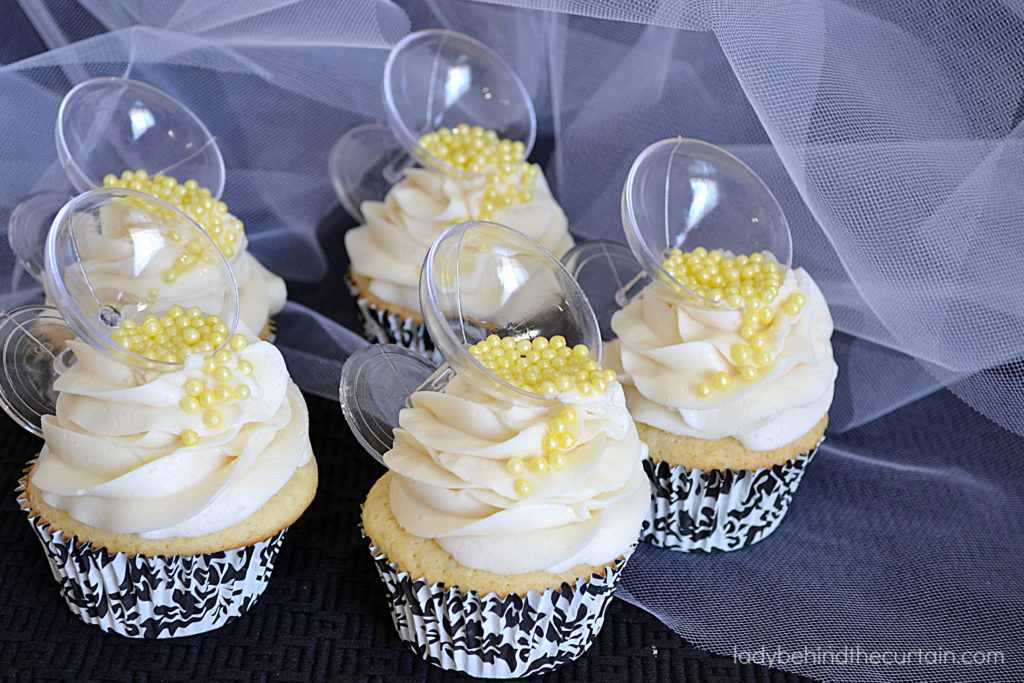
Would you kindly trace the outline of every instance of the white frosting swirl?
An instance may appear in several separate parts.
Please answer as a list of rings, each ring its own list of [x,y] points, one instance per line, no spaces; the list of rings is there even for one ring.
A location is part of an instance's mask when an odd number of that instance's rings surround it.
[[[739,334],[741,311],[703,307],[685,303],[665,285],[657,282],[644,289],[640,296],[612,317],[611,325],[619,340],[605,346],[607,365],[619,371],[629,409],[636,420],[671,433],[707,439],[735,437],[750,451],[770,450],[792,442],[810,430],[826,414],[831,404],[837,371],[830,340],[834,326],[824,297],[808,273],[801,268],[787,272],[773,305],[776,314],[771,329],[775,332],[774,362],[770,369],[761,369],[755,382],[741,381],[729,353],[732,346],[743,341]],[[716,371],[725,371],[735,376],[728,390],[712,392],[710,397],[699,397],[695,389],[700,382],[708,382]],[[804,294],[807,302],[796,319],[783,314],[781,304],[797,291]]]
[[[462,565],[507,575],[542,570],[559,573],[581,564],[601,566],[626,552],[637,541],[640,525],[650,503],[649,485],[641,463],[647,451],[625,406],[621,386],[615,381],[606,393],[584,397],[574,390],[562,395],[561,406],[522,406],[490,396],[456,375],[444,392],[421,391],[412,395],[412,408],[401,411],[394,447],[383,457],[393,473],[390,495],[391,508],[399,524],[410,534],[435,540]],[[505,463],[510,457],[528,458],[543,455],[541,443],[548,424],[567,404],[577,411],[577,446],[566,454],[566,468],[541,474],[509,475]],[[522,476],[533,483],[533,494],[522,499],[514,493],[513,481]]]
[[[202,411],[188,415],[179,406],[187,380],[204,378],[201,354],[189,356],[182,370],[163,372],[133,368],[107,358],[77,339],[70,343],[78,360],[53,385],[59,393],[55,416],[42,417],[44,444],[32,477],[45,502],[81,522],[110,533],[135,533],[144,538],[195,537],[222,530],[249,517],[285,485],[297,468],[309,462],[312,454],[308,434],[308,419],[304,399],[289,378],[282,356],[272,344],[257,341],[236,354],[254,367],[251,377],[235,374],[231,384],[246,383],[252,397],[216,406],[225,419],[215,430],[204,426]],[[198,432],[201,441],[193,447],[181,445],[180,433],[189,428]]]
[[[402,180],[389,190],[383,202],[366,200],[361,208],[366,223],[345,233],[345,244],[353,269],[370,279],[369,292],[384,301],[393,303],[413,311],[420,311],[418,285],[421,266],[430,246],[446,228],[475,214],[489,184],[485,175],[464,178],[423,168],[409,168]],[[543,173],[539,173],[530,189],[533,195],[531,202],[496,208],[493,220],[523,232],[560,258],[574,243],[568,232],[565,214],[552,196]]]

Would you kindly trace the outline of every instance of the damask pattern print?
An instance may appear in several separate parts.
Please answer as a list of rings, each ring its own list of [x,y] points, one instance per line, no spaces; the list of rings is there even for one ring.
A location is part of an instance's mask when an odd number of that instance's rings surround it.
[[[657,546],[679,551],[727,551],[742,548],[764,539],[776,529],[784,517],[805,470],[820,445],[820,441],[812,450],[785,463],[754,470],[692,470],[645,458],[644,467],[652,483],[652,505],[641,529],[641,539]]]

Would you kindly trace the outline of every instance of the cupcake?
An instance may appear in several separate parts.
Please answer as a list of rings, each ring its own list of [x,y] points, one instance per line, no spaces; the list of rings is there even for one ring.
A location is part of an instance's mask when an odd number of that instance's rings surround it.
[[[401,412],[393,448],[383,456],[389,471],[372,488],[364,506],[361,524],[385,587],[398,635],[418,654],[435,665],[482,677],[518,677],[546,672],[583,654],[600,630],[611,593],[634,545],[651,496],[641,460],[645,452],[625,405],[621,386],[597,368],[588,380],[558,394],[555,402],[528,406],[485,392],[459,374],[441,391],[418,391],[411,396],[411,407]],[[491,349],[516,344],[493,337],[476,345],[485,360]],[[560,340],[540,338],[518,344],[557,352]],[[575,358],[587,361],[580,349]]]
[[[681,281],[712,263],[724,271],[739,270],[739,288],[753,288],[750,306],[711,308],[689,301],[663,282],[653,283],[610,320],[618,339],[606,346],[609,366],[619,369],[629,408],[650,451],[645,466],[653,484],[652,510],[644,526],[643,538],[657,546],[686,551],[732,550],[757,542],[772,532],[784,516],[805,469],[824,436],[837,370],[830,341],[833,325],[825,299],[809,274],[802,269],[781,271],[778,265],[761,254],[735,256],[699,249],[686,255],[676,250],[666,263]],[[763,274],[768,284],[754,284],[757,274]]]
[[[239,321],[239,296],[228,260],[210,234],[171,204],[139,191],[104,186],[80,194],[58,212],[45,245],[45,287],[57,307],[20,308],[3,316],[0,332],[6,352],[0,382],[0,399],[8,413],[46,442],[20,482],[18,499],[43,547],[69,608],[86,622],[129,637],[182,637],[214,629],[245,612],[266,587],[284,532],[308,507],[317,486],[317,467],[311,451],[305,402],[289,376],[281,353]]]
[[[273,341],[274,331],[272,316],[283,309],[287,295],[285,282],[261,264],[247,249],[247,239],[242,221],[229,212],[226,203],[212,199],[210,188],[200,187],[193,179],[180,183],[173,177],[160,173],[150,178],[145,170],[123,172],[120,177],[110,174],[103,178],[103,186],[108,187],[127,188],[145,192],[171,203],[197,222],[212,237],[226,257],[233,271],[239,292],[240,316],[245,325],[258,333],[261,339]],[[157,289],[161,283],[152,283]],[[114,264],[104,264],[109,268]]]
[[[128,637],[160,638],[192,635],[214,629],[245,612],[265,589],[285,532],[310,504],[317,486],[317,468],[308,438],[308,417],[303,397],[288,375],[282,356],[272,344],[235,335],[230,347],[211,355],[189,354],[180,370],[168,372],[132,368],[111,359],[77,339],[68,343],[77,361],[56,380],[56,415],[42,417],[43,448],[20,481],[18,501],[40,539],[69,608],[85,622]]]
[[[805,269],[791,267],[792,239],[786,218],[771,191],[751,169],[725,150],[698,140],[672,138],[651,144],[634,160],[622,192],[622,221],[629,248],[603,240],[580,244],[565,258],[572,273],[588,286],[607,338],[605,364],[619,373],[628,407],[650,452],[644,464],[652,484],[652,506],[642,536],[652,544],[680,551],[734,550],[766,538],[782,520],[804,472],[825,434],[837,371],[830,340],[834,326],[824,296]]]
[[[521,231],[559,257],[574,245],[567,228],[566,216],[552,195],[540,167],[523,161],[524,145],[519,141],[499,140],[496,133],[464,124],[450,129],[443,128],[420,139],[420,146],[462,174],[446,171],[437,166],[408,168],[403,178],[388,191],[383,201],[364,201],[360,209],[365,223],[345,233],[345,244],[351,264],[347,282],[362,314],[366,336],[372,341],[394,343],[421,353],[430,353],[434,347],[424,329],[418,290],[421,264],[431,244],[448,226],[468,220],[496,221]]]

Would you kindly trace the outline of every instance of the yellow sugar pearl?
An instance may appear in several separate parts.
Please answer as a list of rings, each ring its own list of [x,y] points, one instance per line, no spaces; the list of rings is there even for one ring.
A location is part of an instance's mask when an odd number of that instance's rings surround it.
[[[180,437],[182,445],[188,446],[192,446],[196,445],[199,441],[199,437],[196,431],[190,429],[182,432]]]
[[[186,396],[181,399],[180,404],[179,404],[183,411],[190,414],[197,412],[200,407],[199,401],[194,396]]]
[[[230,351],[226,349],[222,349],[214,355],[214,359],[218,365],[223,365],[229,363],[233,357]]]
[[[712,383],[715,389],[723,390],[729,387],[731,383],[731,377],[727,372],[719,371],[713,375]]]
[[[752,311],[748,311],[742,315],[742,320],[744,325],[757,326],[760,322],[759,316],[758,312]]]
[[[220,427],[223,422],[223,416],[218,410],[207,410],[203,416],[203,421],[206,427],[213,429]]]
[[[532,341],[532,346],[534,351],[541,352],[547,350],[549,344],[547,339],[542,336],[537,336]]]
[[[546,452],[554,451],[558,449],[559,445],[557,437],[553,435],[549,434],[542,438],[541,443],[542,449]]]
[[[602,378],[595,378],[589,381],[593,387],[597,392],[602,393],[606,392],[608,388],[608,383]]]
[[[585,382],[581,382],[577,384],[577,390],[581,395],[586,396],[591,395],[594,390],[593,386],[589,383]]]
[[[573,448],[576,444],[576,439],[572,434],[568,433],[562,433],[558,438],[559,447],[563,450],[568,450]]]
[[[507,460],[505,464],[506,470],[510,475],[517,475],[523,473],[525,469],[524,461],[518,457],[512,457]]]
[[[575,422],[578,418],[577,411],[571,407],[567,407],[563,409],[560,415],[561,419],[570,424]]]
[[[251,390],[246,384],[240,384],[235,386],[234,393],[235,397],[243,401],[248,399],[251,395]]]
[[[199,396],[205,388],[203,383],[195,378],[186,382],[185,389],[187,395],[193,397]]]
[[[543,382],[537,387],[538,391],[536,392],[544,395],[548,395],[557,393],[557,388],[555,384],[549,380]]]
[[[555,335],[550,338],[549,343],[550,348],[555,349],[556,351],[567,346],[566,340],[563,336],[559,335]]]
[[[173,305],[167,310],[167,315],[174,319],[181,317],[185,312],[181,306],[177,305]]]
[[[248,345],[248,341],[244,335],[240,334],[236,334],[231,337],[230,342],[230,346],[233,350],[238,351],[245,349]]]
[[[199,331],[191,327],[187,327],[182,330],[181,335],[183,341],[190,345],[193,345],[199,342],[201,338]]]
[[[208,408],[214,405],[216,401],[216,397],[213,391],[205,389],[196,397],[201,407]]]
[[[547,456],[550,467],[554,470],[561,470],[566,466],[567,462],[565,455],[561,452],[554,452]]]
[[[760,332],[758,332],[751,335],[748,340],[751,347],[756,350],[764,349],[768,344],[769,340],[767,335]]]
[[[773,321],[774,317],[774,311],[769,307],[765,306],[757,312],[758,321],[763,325],[767,326]]]
[[[239,373],[244,376],[250,376],[253,371],[253,367],[251,363],[244,360],[242,360],[237,363],[236,368]]]
[[[538,457],[531,458],[529,462],[529,469],[536,474],[543,474],[549,471],[549,463],[546,457],[542,456],[536,456]]]
[[[707,383],[699,383],[696,388],[696,391],[699,397],[705,398],[710,396],[712,392],[712,386]]]
[[[572,350],[572,355],[577,358],[585,358],[589,357],[590,352],[587,346],[583,344],[579,344],[574,346]]]
[[[230,368],[224,365],[219,365],[214,369],[213,374],[214,378],[223,383],[229,381],[232,375]]]
[[[738,364],[743,363],[750,359],[751,355],[751,348],[747,344],[737,343],[730,348],[730,355],[733,361],[734,361]]]
[[[216,368],[218,364],[217,360],[213,357],[205,357],[202,362],[202,371],[208,374],[212,374]]]
[[[572,390],[573,382],[572,378],[567,375],[559,375],[554,382],[557,392],[562,393]]]
[[[746,340],[750,340],[756,333],[756,328],[752,325],[747,325],[745,324],[740,327],[739,332],[740,337]]]
[[[759,264],[763,262],[765,257],[760,253],[755,253],[750,255],[749,259],[750,263],[755,264]]]
[[[734,293],[726,296],[725,299],[726,304],[731,308],[738,308],[742,306],[744,301],[742,296],[738,293]]]
[[[750,382],[754,381],[757,377],[758,373],[757,369],[753,366],[749,365],[744,365],[740,367],[739,372],[741,379]]]
[[[517,496],[521,498],[529,497],[533,491],[533,485],[528,480],[522,479],[516,479],[513,485],[513,488]]]
[[[770,365],[773,359],[771,353],[766,350],[762,350],[754,353],[754,362],[758,365],[763,367]]]
[[[566,421],[560,418],[555,418],[548,422],[548,431],[553,434],[560,434],[566,431],[568,427]]]
[[[223,403],[227,403],[233,399],[234,393],[230,387],[222,384],[215,389],[215,395],[218,402]]]

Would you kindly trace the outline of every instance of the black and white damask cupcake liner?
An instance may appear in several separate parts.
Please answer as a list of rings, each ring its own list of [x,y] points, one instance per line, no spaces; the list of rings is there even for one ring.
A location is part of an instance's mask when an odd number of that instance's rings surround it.
[[[596,574],[571,586],[565,582],[560,588],[550,588],[541,593],[530,591],[525,598],[514,593],[502,598],[494,593],[463,592],[457,587],[448,588],[440,583],[428,585],[424,579],[413,580],[409,573],[401,571],[382,551],[372,544],[370,549],[378,572],[385,586],[394,624],[400,638],[425,660],[444,669],[460,671],[480,678],[515,678],[547,672],[582,655],[590,646],[601,628],[615,586],[632,550],[605,569],[604,574]]]
[[[29,516],[30,525],[43,547],[55,579],[71,611],[85,622],[130,638],[162,638],[190,636],[216,629],[246,612],[266,588],[286,529],[259,543],[231,550],[190,556],[155,556],[131,555],[121,552],[113,554],[54,529],[29,507],[22,479],[18,503]]]
[[[652,504],[641,530],[641,539],[656,546],[683,552],[736,550],[760,541],[772,533],[782,521],[805,470],[820,446],[820,442],[810,451],[784,463],[754,470],[702,470],[670,465],[663,461],[655,463],[648,455],[644,462],[644,467],[652,483]]]
[[[395,344],[419,354],[438,365],[443,362],[427,332],[425,324],[396,313],[390,313],[365,297],[355,285],[347,273],[345,279],[350,292],[355,299],[363,323],[364,335],[370,342]]]

